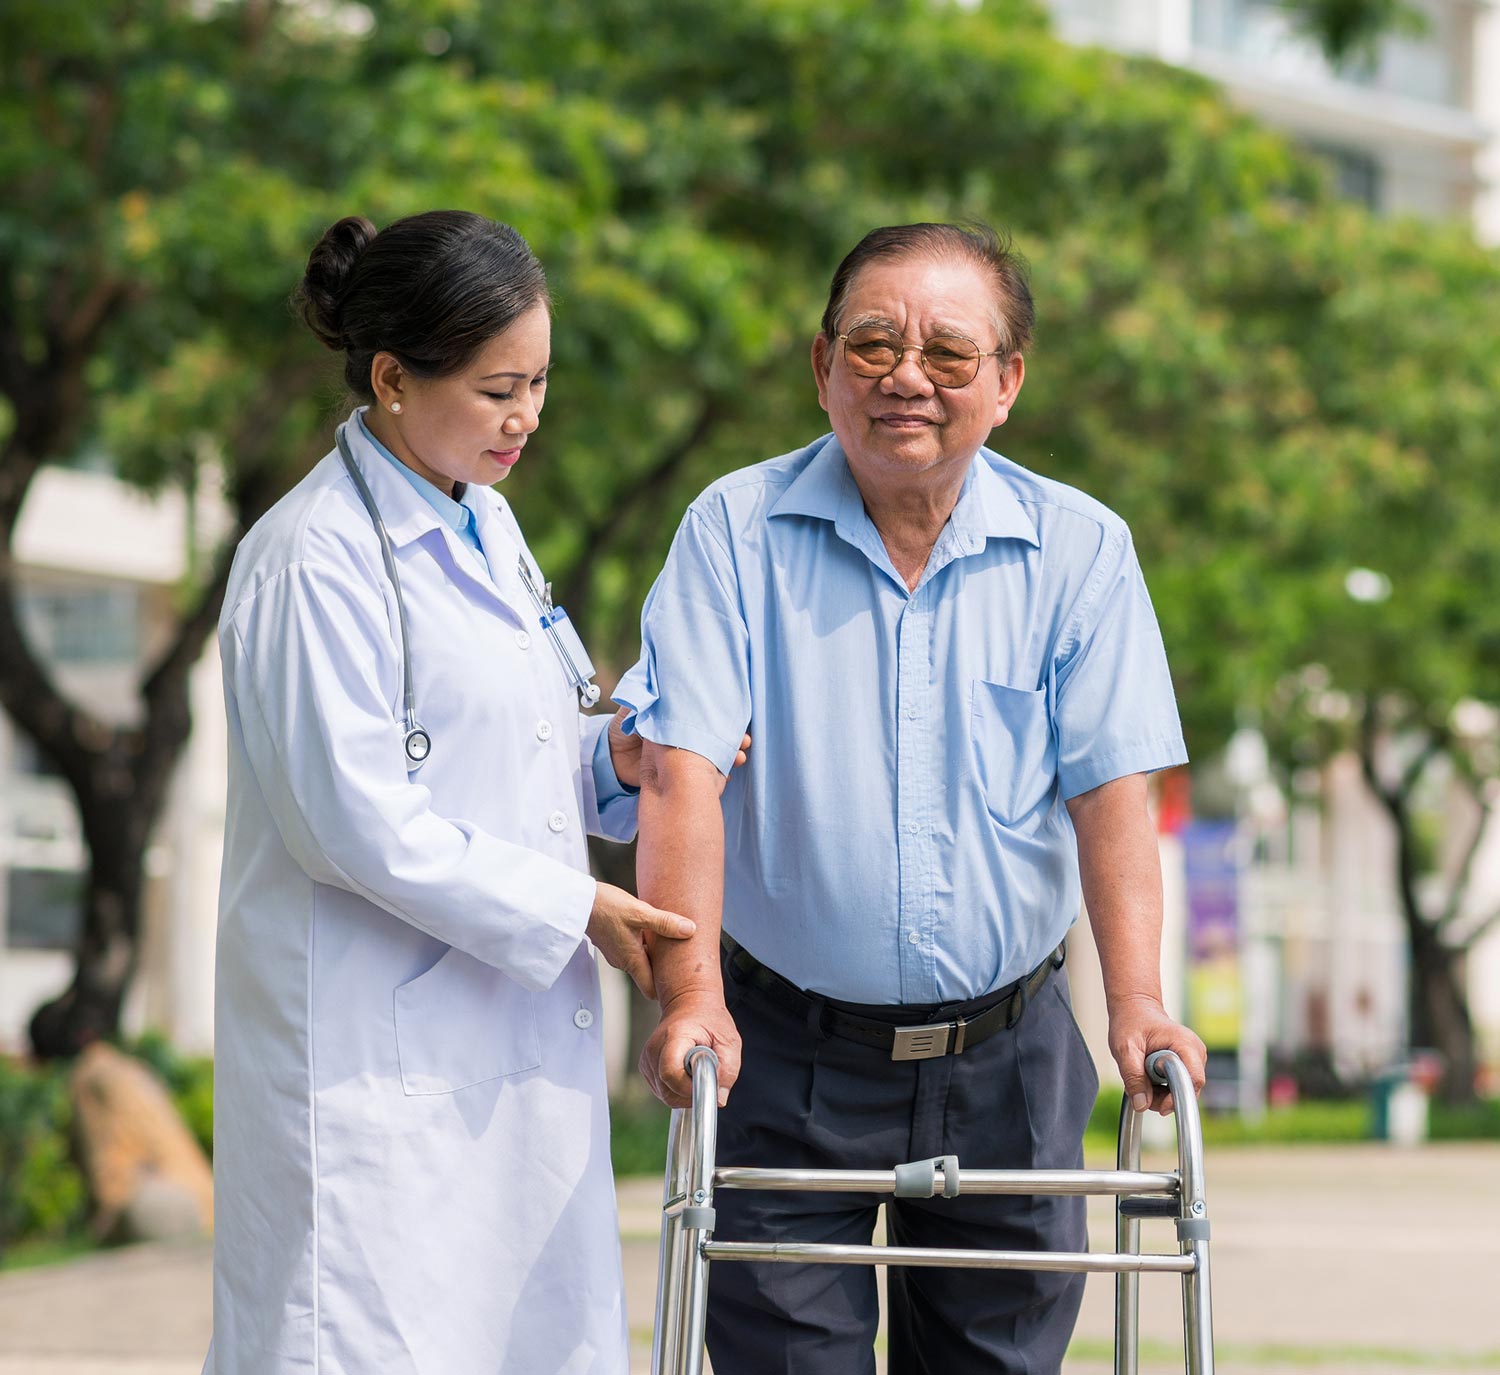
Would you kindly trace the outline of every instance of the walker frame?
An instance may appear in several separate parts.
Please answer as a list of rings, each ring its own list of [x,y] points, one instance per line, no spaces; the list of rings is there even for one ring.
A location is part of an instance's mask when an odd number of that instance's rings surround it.
[[[1173,1093],[1179,1168],[1167,1173],[1140,1170],[1142,1116],[1122,1100],[1115,1170],[964,1170],[952,1156],[877,1171],[716,1167],[717,1059],[710,1047],[696,1046],[685,1059],[692,1086],[692,1107],[672,1111],[667,1150],[651,1375],[702,1375],[709,1262],[757,1261],[1033,1270],[1116,1274],[1114,1375],[1137,1375],[1139,1339],[1139,1277],[1143,1272],[1181,1275],[1186,1375],[1214,1375],[1209,1264],[1209,1222],[1205,1189],[1201,1124],[1196,1097],[1187,1069],[1174,1053],[1160,1050],[1147,1058],[1148,1075]],[[792,1242],[715,1242],[715,1188],[880,1193],[909,1197],[953,1197],[961,1194],[1102,1195],[1115,1197],[1116,1249],[1115,1253],[911,1248]],[[1179,1253],[1141,1253],[1140,1220],[1148,1216],[1175,1220]]]

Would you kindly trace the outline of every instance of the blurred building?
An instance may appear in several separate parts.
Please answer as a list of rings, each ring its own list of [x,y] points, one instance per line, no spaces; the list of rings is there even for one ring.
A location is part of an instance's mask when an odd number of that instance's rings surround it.
[[[216,540],[226,523],[210,498],[191,506],[178,491],[151,500],[107,475],[46,467],[31,486],[16,535],[20,615],[29,640],[67,695],[109,725],[138,719],[140,673],[164,648],[189,570],[189,548]],[[225,783],[224,722],[216,651],[212,647],[194,671],[191,692],[195,726],[156,840],[149,850],[139,969],[126,1010],[127,1027],[160,1026],[188,1050],[211,1047],[213,951]],[[41,1002],[63,990],[71,980],[86,857],[72,793],[30,741],[0,712],[0,1051],[21,1050],[30,1015]]]
[[[1483,242],[1500,243],[1500,9],[1490,0],[1412,0],[1425,20],[1421,31],[1387,36],[1374,57],[1334,69],[1313,42],[1297,31],[1292,13],[1272,0],[1048,0],[1061,36],[1070,41],[1147,55],[1193,70],[1220,83],[1235,103],[1288,134],[1326,160],[1341,193],[1377,211],[1469,220]]]

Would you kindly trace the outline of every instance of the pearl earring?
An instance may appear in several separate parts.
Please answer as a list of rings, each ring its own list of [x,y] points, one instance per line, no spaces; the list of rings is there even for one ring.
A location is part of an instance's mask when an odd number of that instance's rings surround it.
[[[398,413],[401,411],[402,407],[400,402],[393,402],[390,406],[391,413]]]

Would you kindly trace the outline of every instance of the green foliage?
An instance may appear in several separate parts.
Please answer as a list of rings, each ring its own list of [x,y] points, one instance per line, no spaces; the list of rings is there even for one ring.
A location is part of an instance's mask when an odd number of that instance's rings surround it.
[[[1288,666],[1326,663],[1344,691],[1400,691],[1438,715],[1463,694],[1500,696],[1500,610],[1467,591],[1500,575],[1487,473],[1500,414],[1500,265],[1459,233],[1369,218],[1330,202],[1314,165],[1225,104],[1207,82],[1168,67],[1060,44],[1029,0],[936,6],[925,0],[710,0],[488,7],[448,0],[374,4],[369,33],[350,33],[291,6],[140,4],[125,30],[84,0],[9,8],[0,24],[2,176],[21,191],[0,212],[0,254],[24,335],[40,341],[50,311],[115,286],[125,295],[90,364],[80,442],[106,444],[138,482],[180,482],[204,460],[226,461],[231,494],[267,471],[286,482],[325,448],[337,372],[289,317],[284,300],[320,227],[353,210],[380,221],[437,204],[462,204],[518,223],[549,265],[558,311],[553,407],[509,488],[543,561],[586,619],[600,658],[620,667],[634,655],[634,614],[687,500],[718,472],[797,446],[822,429],[805,359],[832,265],[870,224],[919,217],[983,216],[1010,227],[1033,260],[1042,327],[1022,404],[997,441],[1023,463],[1090,489],[1131,519],[1153,585],[1197,752],[1221,739],[1242,712],[1270,713]],[[1383,571],[1395,591],[1378,612],[1349,601],[1342,578],[1355,565]]]
[[[1206,1148],[1241,1146],[1343,1144],[1371,1140],[1375,1115],[1370,1097],[1333,1101],[1308,1100],[1287,1106],[1271,1108],[1258,1120],[1234,1114],[1205,1114],[1201,1120]],[[1465,1141],[1500,1141],[1500,1099],[1485,1099],[1471,1104],[1453,1105],[1434,1100],[1429,1103],[1429,1140],[1436,1142]],[[1120,1091],[1106,1089],[1100,1094],[1086,1131],[1086,1145],[1092,1158],[1116,1150],[1120,1107]]]
[[[74,1159],[72,1144],[72,1114],[68,1086],[69,1065],[61,1063],[36,1066],[0,1057],[0,1254],[21,1243],[17,1255],[36,1261],[54,1254],[67,1255],[84,1236],[88,1200],[86,1183]],[[182,1056],[158,1033],[150,1032],[122,1048],[144,1061],[164,1080],[175,1106],[206,1153],[212,1153],[213,1065],[211,1058]]]
[[[616,1176],[641,1175],[659,1175],[664,1172],[670,1111],[655,1098],[636,1096],[612,1101],[610,1107],[611,1133],[611,1157]]]
[[[1333,201],[1316,164],[1230,106],[1207,81],[1156,63],[1061,44],[1033,0],[964,5],[915,0],[558,0],[546,5],[484,5],[475,0],[388,0],[352,7],[138,0],[126,17],[88,0],[0,8],[0,292],[0,374],[23,378],[0,398],[0,435],[22,454],[41,398],[69,420],[48,461],[105,449],[144,487],[189,483],[199,467],[222,466],[227,494],[248,520],[328,447],[338,370],[290,317],[284,302],[320,229],[347,212],[388,220],[437,205],[461,205],[517,223],[548,265],[557,309],[555,382],[545,423],[507,487],[531,541],[609,676],[635,658],[637,611],[687,501],[718,473],[800,446],[822,430],[806,357],[833,265],[870,226],[920,218],[984,217],[1012,229],[1034,264],[1041,323],[1024,393],[996,443],[1023,464],[1091,491],[1130,520],[1161,619],[1194,757],[1204,757],[1246,716],[1263,724],[1288,761],[1317,761],[1375,703],[1387,734],[1444,728],[1467,697],[1500,703],[1500,599],[1475,591],[1500,586],[1494,435],[1500,432],[1500,259],[1457,227],[1377,220]],[[1389,0],[1334,8],[1304,0],[1308,22],[1342,44],[1391,20]],[[1352,599],[1350,570],[1379,573],[1391,590],[1378,605]],[[1457,757],[1481,781],[1500,770],[1493,752]],[[19,363],[57,363],[36,385]]]
[[[69,1144],[71,1117],[65,1071],[55,1067],[34,1068],[0,1057],[0,1253],[21,1237],[57,1242],[78,1234],[83,1224],[86,1195],[83,1179],[71,1158]]]

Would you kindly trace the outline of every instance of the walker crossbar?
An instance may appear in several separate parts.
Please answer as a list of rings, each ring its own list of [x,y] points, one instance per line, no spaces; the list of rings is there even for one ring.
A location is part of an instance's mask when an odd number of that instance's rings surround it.
[[[1184,1065],[1172,1052],[1157,1051],[1146,1059],[1149,1076],[1170,1089],[1176,1110],[1179,1168],[1173,1173],[1140,1171],[1141,1115],[1122,1102],[1116,1170],[962,1170],[952,1156],[884,1171],[715,1167],[717,1115],[717,1060],[710,1048],[699,1046],[689,1052],[686,1063],[693,1087],[692,1109],[672,1112],[665,1183],[652,1375],[701,1375],[710,1260],[879,1265],[1116,1274],[1115,1373],[1136,1375],[1138,1356],[1138,1285],[1141,1272],[1180,1274],[1182,1280],[1186,1375],[1212,1375],[1214,1369],[1208,1259],[1209,1228],[1204,1187],[1201,1127],[1194,1090]],[[1114,1195],[1116,1202],[1116,1252],[1001,1251],[820,1244],[789,1241],[721,1242],[710,1240],[716,1220],[711,1198],[714,1188],[854,1192],[930,1197],[988,1194]],[[1138,1232],[1143,1215],[1175,1219],[1179,1253],[1141,1253]]]

